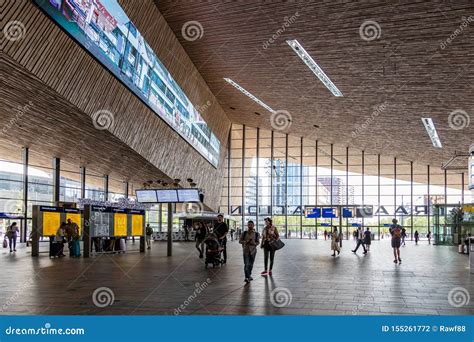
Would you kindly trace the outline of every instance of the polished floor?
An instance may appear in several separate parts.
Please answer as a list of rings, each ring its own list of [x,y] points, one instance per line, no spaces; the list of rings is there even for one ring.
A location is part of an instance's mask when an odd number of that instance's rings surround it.
[[[273,276],[265,278],[259,275],[263,267],[263,252],[259,250],[255,264],[254,279],[249,285],[244,285],[243,266],[240,244],[228,242],[229,259],[227,264],[219,268],[206,270],[198,257],[193,243],[174,243],[173,257],[166,257],[166,242],[154,242],[151,250],[146,253],[129,252],[125,254],[105,255],[88,259],[50,259],[44,254],[37,258],[31,258],[24,247],[11,256],[6,249],[0,250],[1,314],[28,315],[34,314],[121,315],[312,315],[474,315],[474,303],[466,298],[474,294],[474,276],[469,273],[468,257],[457,253],[454,247],[419,245],[409,242],[402,250],[403,264],[394,265],[389,241],[374,241],[370,253],[364,256],[361,249],[355,256],[351,251],[354,241],[344,241],[341,255],[336,258],[331,257],[330,242],[318,240],[286,240],[284,249],[277,252]],[[128,242],[129,250],[134,245]]]

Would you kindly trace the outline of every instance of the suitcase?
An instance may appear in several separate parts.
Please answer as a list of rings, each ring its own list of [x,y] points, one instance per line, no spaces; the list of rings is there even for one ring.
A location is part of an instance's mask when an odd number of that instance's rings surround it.
[[[121,238],[123,239],[120,239],[120,251],[124,253],[126,252],[126,244],[125,239]]]
[[[71,257],[80,257],[80,244],[79,240],[75,240],[71,242]]]
[[[50,244],[49,257],[60,257],[63,253],[63,243],[59,243],[51,241],[50,240]]]

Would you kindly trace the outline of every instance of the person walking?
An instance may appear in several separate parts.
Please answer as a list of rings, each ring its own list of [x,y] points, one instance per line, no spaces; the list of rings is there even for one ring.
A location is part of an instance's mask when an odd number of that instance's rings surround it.
[[[401,236],[401,246],[404,246],[405,248],[406,243],[405,245],[405,240],[407,236],[406,231],[406,229],[402,227]]]
[[[226,264],[227,258],[227,251],[226,247],[227,241],[227,234],[229,230],[228,225],[224,222],[224,218],[222,214],[218,214],[217,219],[217,223],[214,228],[213,231],[217,236],[220,244],[223,249],[223,264]]]
[[[391,244],[391,245],[393,249],[394,259],[394,263],[398,263],[397,262],[401,264],[402,261],[400,255],[400,249],[402,233],[402,228],[398,223],[398,222],[395,218],[392,220],[392,224],[390,227],[390,233],[392,237]]]
[[[9,241],[9,243],[10,253],[15,252],[16,252],[16,244],[17,238],[19,231],[19,229],[16,222],[13,222],[12,224],[7,227],[7,229],[6,234]]]
[[[244,264],[244,270],[245,278],[244,280],[247,284],[254,279],[252,277],[252,272],[253,266],[257,252],[257,247],[259,244],[259,234],[254,230],[254,221],[248,221],[247,225],[248,229],[242,234],[239,240],[239,243],[242,244]]]
[[[416,230],[414,234],[415,242],[416,245],[418,245],[419,238],[419,234],[417,230]]]
[[[264,219],[265,225],[262,235],[262,240],[261,247],[264,251],[264,271],[260,273],[263,276],[272,275],[272,270],[274,262],[275,250],[270,246],[270,242],[274,240],[278,240],[280,238],[276,227],[272,223],[272,219],[268,217]],[[270,264],[268,268],[268,259],[270,259]]]
[[[364,233],[364,242],[367,251],[370,251],[371,239],[371,233],[369,227],[367,227],[366,231]]]
[[[331,249],[333,252],[333,254],[331,256],[335,257],[336,255],[336,250],[338,256],[340,253],[340,248],[339,243],[340,235],[338,234],[338,230],[336,226],[335,227],[334,225],[333,230],[331,245]]]
[[[427,237],[429,245],[431,245],[431,233],[428,229]]]
[[[361,227],[360,226],[356,232],[357,236],[357,244],[355,249],[351,251],[354,253],[356,253],[359,247],[362,246],[363,250],[364,250],[363,254],[367,254],[367,251],[364,242],[364,235]]]
[[[151,249],[151,239],[153,234],[153,230],[149,223],[148,225],[147,223],[146,230],[146,241],[147,249]]]
[[[324,230],[324,239],[327,240],[328,233],[327,230]]]
[[[199,222],[196,231],[197,229],[195,236],[196,245],[195,245],[197,250],[199,251],[199,258],[203,258],[204,252],[205,251],[204,246],[205,246],[204,241],[208,233],[208,230],[206,226],[203,222]]]

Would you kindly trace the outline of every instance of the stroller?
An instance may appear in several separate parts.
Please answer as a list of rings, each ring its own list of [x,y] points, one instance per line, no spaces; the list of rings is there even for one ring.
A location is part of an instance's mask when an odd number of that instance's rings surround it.
[[[217,265],[221,265],[223,261],[222,262],[221,254],[223,249],[220,245],[219,241],[216,235],[212,233],[208,234],[204,241],[204,242],[206,246],[205,267],[207,270],[208,264],[212,264],[214,268]]]

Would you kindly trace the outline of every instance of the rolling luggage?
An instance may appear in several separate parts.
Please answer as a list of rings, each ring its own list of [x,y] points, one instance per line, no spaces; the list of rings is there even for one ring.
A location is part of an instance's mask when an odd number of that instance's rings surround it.
[[[120,250],[123,254],[124,253],[126,252],[126,243],[124,238],[120,239]]]
[[[53,242],[55,241],[50,241],[49,257],[61,257],[63,254],[63,243]]]
[[[71,257],[80,257],[80,244],[79,240],[75,240],[71,242]]]

